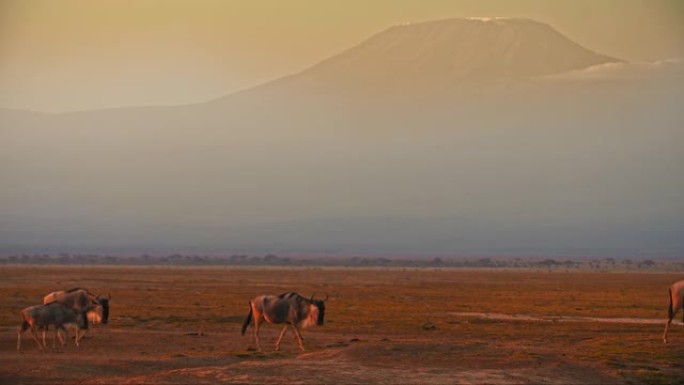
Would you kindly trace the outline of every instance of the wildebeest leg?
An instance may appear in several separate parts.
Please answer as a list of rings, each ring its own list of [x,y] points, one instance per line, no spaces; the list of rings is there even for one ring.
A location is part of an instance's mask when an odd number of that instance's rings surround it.
[[[40,350],[43,350],[44,347],[40,342],[37,335],[37,332],[34,326],[32,324],[30,328],[30,329],[32,337],[38,346]]]
[[[276,351],[279,351],[280,349],[280,343],[287,330],[289,326],[290,325],[285,325],[282,330],[276,343]]]
[[[667,343],[667,339],[668,329],[670,324],[672,320],[672,318],[668,318],[666,321],[666,323],[663,336],[663,342],[666,343]]]
[[[300,333],[296,325],[292,325],[292,327],[298,342],[300,347],[302,351],[305,351],[305,347],[304,349],[302,338]]]
[[[80,346],[80,328],[76,328],[75,335],[75,342],[77,347]],[[65,329],[65,334],[67,333]]]
[[[663,342],[667,344],[667,339],[668,329],[673,319],[680,307],[682,307],[682,302],[681,304],[678,296],[673,297],[671,287],[669,291],[669,299],[668,316],[665,327],[663,335]],[[684,312],[683,315],[684,318]]]
[[[21,338],[22,333],[24,333],[29,327],[29,326],[28,322],[24,321],[23,320],[22,324],[19,329],[18,334],[17,350],[20,350]]]
[[[256,346],[258,351],[262,351],[261,350],[259,339],[259,334],[258,336],[259,331],[260,317],[259,317],[255,315],[254,318],[253,334],[254,336]]]
[[[55,333],[59,339],[62,346],[65,346],[66,343],[64,339],[59,332],[59,328],[60,329],[64,330],[67,341],[68,339],[68,333],[63,327],[57,328],[56,326],[55,331]],[[54,341],[53,344],[54,346]]]
[[[79,339],[81,339],[85,337],[88,332],[89,329],[82,330],[77,327],[76,329],[76,333],[83,332],[80,335]]]

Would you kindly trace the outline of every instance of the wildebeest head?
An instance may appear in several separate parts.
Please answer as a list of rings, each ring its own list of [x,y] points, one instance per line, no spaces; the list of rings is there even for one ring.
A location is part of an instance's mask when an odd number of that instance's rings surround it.
[[[319,325],[323,325],[324,321],[325,311],[325,302],[328,298],[328,296],[326,293],[326,298],[322,300],[318,300],[314,298],[316,293],[314,293],[311,297],[310,301],[311,301],[313,305],[317,308],[318,312],[318,314],[316,324]]]
[[[109,293],[107,297],[103,296],[98,296],[95,301],[98,304],[102,306],[102,321],[103,325],[108,323],[109,309],[109,302],[111,298],[111,294],[110,296]]]

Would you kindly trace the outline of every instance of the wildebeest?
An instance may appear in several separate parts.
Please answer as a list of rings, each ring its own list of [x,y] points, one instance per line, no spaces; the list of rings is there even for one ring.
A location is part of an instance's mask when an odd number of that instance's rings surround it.
[[[665,328],[663,336],[663,342],[667,344],[667,337],[669,325],[676,314],[680,309],[683,309],[683,322],[684,320],[684,280],[673,283],[669,289],[669,298],[668,317],[666,321]]]
[[[77,311],[87,310],[87,318],[86,322],[96,320],[95,324],[101,323],[108,324],[109,308],[109,302],[111,299],[111,295],[104,296],[102,295],[96,295],[83,288],[75,288],[65,291],[58,291],[45,295],[42,303],[47,304],[53,302],[57,302],[62,304]],[[45,340],[45,334],[48,328],[43,328],[43,340]],[[79,338],[84,337],[88,329],[85,328],[84,333]],[[78,328],[76,333],[78,334]]]
[[[101,322],[107,325],[109,313],[109,302],[111,299],[111,295],[106,296],[92,294],[88,290],[81,288],[75,288],[65,291],[59,291],[50,293],[44,297],[43,302],[45,304],[52,302],[58,302],[70,308],[77,310],[92,309],[93,305],[102,305],[102,311]]]
[[[257,349],[261,351],[259,340],[259,325],[262,319],[272,324],[286,324],[283,328],[279,336],[275,346],[276,350],[280,350],[280,343],[288,328],[291,326],[300,346],[301,350],[305,351],[299,329],[307,327],[311,325],[321,325],[324,323],[325,307],[325,302],[328,298],[321,300],[314,299],[315,293],[310,298],[306,298],[294,292],[287,292],[277,296],[271,295],[261,295],[256,297],[250,301],[250,305],[249,312],[242,326],[242,334],[243,336],[252,319],[254,319],[253,335],[256,342]]]
[[[78,311],[56,302],[53,302],[48,304],[31,306],[21,310],[22,324],[19,330],[18,335],[17,350],[20,350],[21,338],[21,334],[30,328],[33,339],[41,350],[45,347],[44,337],[42,345],[38,339],[36,333],[37,328],[45,330],[50,326],[55,326],[55,337],[59,337],[61,345],[65,344],[58,330],[65,330],[64,325],[69,324],[76,324],[79,329],[87,329],[87,312],[89,309]],[[76,338],[76,345],[79,346],[79,334],[77,329]],[[55,345],[55,339],[53,336],[53,348]]]
[[[98,304],[99,305],[92,305],[90,310],[86,311],[86,318],[89,325],[96,325],[102,323],[103,311],[103,306]],[[83,331],[79,338],[80,339],[84,338],[90,328],[82,328],[75,324],[66,324],[64,329],[67,339],[68,337],[68,329],[66,326],[75,326],[75,333],[79,333],[79,331]],[[45,345],[46,334],[48,327],[43,328],[43,345]]]

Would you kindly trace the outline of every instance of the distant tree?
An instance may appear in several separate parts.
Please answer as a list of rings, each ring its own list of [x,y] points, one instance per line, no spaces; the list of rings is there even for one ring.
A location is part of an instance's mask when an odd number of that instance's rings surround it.
[[[649,259],[646,259],[639,264],[639,267],[643,267],[650,268],[654,267],[657,265],[656,262],[653,261]]]
[[[276,265],[279,263],[280,259],[278,256],[271,254],[269,254],[263,257],[263,263],[269,265]]]
[[[491,259],[489,258],[482,258],[478,260],[478,266],[489,267],[493,266],[493,263]]]
[[[545,259],[545,260],[538,262],[538,265],[549,268],[561,264],[553,259]]]

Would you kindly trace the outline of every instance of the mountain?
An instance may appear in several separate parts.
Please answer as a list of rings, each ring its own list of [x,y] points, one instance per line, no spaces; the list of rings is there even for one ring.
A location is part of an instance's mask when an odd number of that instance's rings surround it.
[[[524,19],[452,19],[393,27],[344,52],[299,73],[206,103],[186,106],[125,108],[54,115],[0,111],[0,251],[29,250],[215,250],[247,252],[417,254],[566,254],[682,256],[684,248],[680,235],[684,225],[683,173],[684,112],[679,105],[684,93],[680,63],[635,66],[584,49],[544,24]],[[620,70],[620,77],[602,76]]]
[[[382,98],[394,100],[408,98],[410,103],[426,94],[458,92],[487,84],[524,80],[540,76],[556,74],[602,64],[623,62],[618,59],[595,53],[581,46],[559,33],[547,24],[524,18],[469,18],[429,21],[395,26],[374,35],[365,41],[301,72],[218,100],[219,105],[223,100],[257,100],[280,101],[303,97],[307,104],[324,97],[337,103],[349,103],[361,98],[362,102],[373,101]]]
[[[351,87],[361,87],[373,90],[391,90],[403,93],[415,89],[454,87],[465,82],[500,79],[517,79],[543,75],[555,74],[619,60],[592,52],[571,41],[546,24],[527,19],[492,18],[488,19],[448,19],[396,26],[375,35],[359,45],[320,63],[298,75],[298,81],[323,84],[339,89]]]

